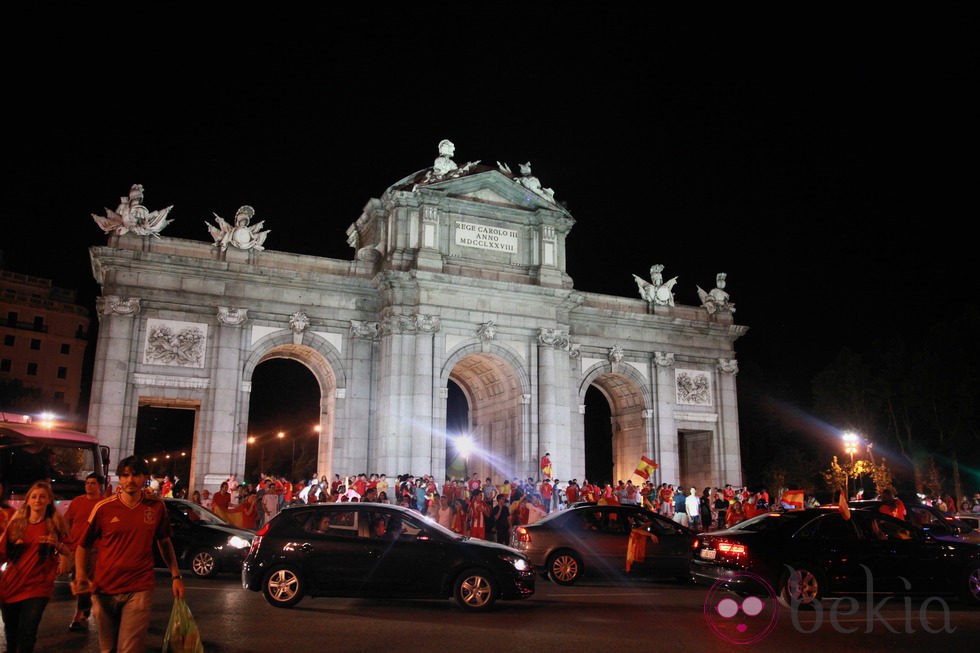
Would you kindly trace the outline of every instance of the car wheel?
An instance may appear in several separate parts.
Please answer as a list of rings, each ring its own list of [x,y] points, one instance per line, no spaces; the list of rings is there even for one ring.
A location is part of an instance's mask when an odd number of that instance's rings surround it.
[[[463,609],[470,611],[482,611],[490,609],[497,599],[498,591],[493,578],[483,570],[477,569],[470,569],[463,572],[457,579],[454,590],[454,598]]]
[[[788,569],[781,579],[779,587],[779,601],[783,606],[793,608],[811,608],[818,604],[825,591],[825,583],[821,573],[808,565],[800,565]]]
[[[965,582],[962,588],[961,595],[964,600],[974,606],[980,606],[980,565],[974,565],[967,570]]]
[[[202,578],[207,578],[216,575],[218,569],[218,565],[213,553],[207,550],[200,550],[192,556],[190,565],[191,569],[195,576]]]
[[[302,579],[295,571],[287,567],[281,567],[272,570],[266,575],[263,584],[263,594],[269,604],[275,607],[288,608],[297,604],[303,597],[305,589]]]
[[[570,551],[559,551],[552,554],[548,561],[547,567],[549,578],[558,585],[570,585],[574,584],[581,574],[582,564],[578,555]]]

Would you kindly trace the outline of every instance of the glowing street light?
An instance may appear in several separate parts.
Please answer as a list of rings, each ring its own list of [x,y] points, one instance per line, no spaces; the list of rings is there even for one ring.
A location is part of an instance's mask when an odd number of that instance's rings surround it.
[[[848,471],[847,482],[847,487],[846,491],[850,496],[850,475],[853,468],[853,458],[857,450],[859,438],[854,432],[846,432],[841,435],[844,443],[844,451],[849,455],[851,467]]]

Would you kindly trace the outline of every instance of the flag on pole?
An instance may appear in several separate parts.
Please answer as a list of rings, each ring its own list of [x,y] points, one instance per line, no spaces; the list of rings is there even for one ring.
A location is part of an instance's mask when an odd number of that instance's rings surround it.
[[[641,456],[641,459],[634,473],[636,475],[644,479],[649,479],[650,475],[659,467],[659,465],[645,456]]]
[[[850,510],[848,502],[848,498],[846,490],[840,490],[839,508],[844,520],[850,520]]]

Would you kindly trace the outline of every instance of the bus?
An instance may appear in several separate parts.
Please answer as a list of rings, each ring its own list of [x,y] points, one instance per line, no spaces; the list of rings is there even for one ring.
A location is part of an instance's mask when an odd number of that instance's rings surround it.
[[[87,433],[61,428],[48,421],[38,421],[27,415],[0,412],[0,480],[3,490],[3,497],[15,509],[22,504],[27,491],[34,482],[44,480],[50,482],[55,496],[55,506],[63,514],[73,498],[84,494],[84,481],[91,472],[97,475],[104,494],[108,486],[109,448],[99,444],[98,439]]]

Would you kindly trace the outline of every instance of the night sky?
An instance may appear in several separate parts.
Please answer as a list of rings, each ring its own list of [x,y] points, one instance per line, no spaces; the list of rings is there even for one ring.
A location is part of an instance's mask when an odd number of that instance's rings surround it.
[[[713,288],[716,273],[725,271],[738,322],[751,330],[735,344],[743,381],[778,399],[806,405],[812,378],[845,346],[860,351],[892,331],[913,337],[934,323],[956,314],[978,295],[973,237],[968,234],[977,166],[977,50],[973,16],[792,19],[770,16],[765,30],[748,17],[716,24],[632,13],[623,6],[537,2],[534,7],[490,4],[476,9],[323,9],[318,16],[284,8],[280,16],[236,11],[235,22],[211,8],[187,12],[126,8],[125,15],[89,17],[85,31],[71,15],[30,17],[2,44],[8,65],[2,245],[6,269],[47,277],[74,289],[92,310],[98,292],[89,270],[87,248],[107,240],[89,216],[114,207],[134,182],[143,184],[149,210],[175,205],[163,235],[211,242],[204,224],[249,203],[270,232],[265,248],[350,259],[345,233],[366,202],[406,175],[432,165],[439,139],[455,142],[457,163],[532,163],[534,173],[578,221],[568,238],[568,270],[578,289],[637,298],[632,273],[648,278],[652,263],[665,264],[664,278],[679,276],[675,300],[697,306],[696,286]]]

